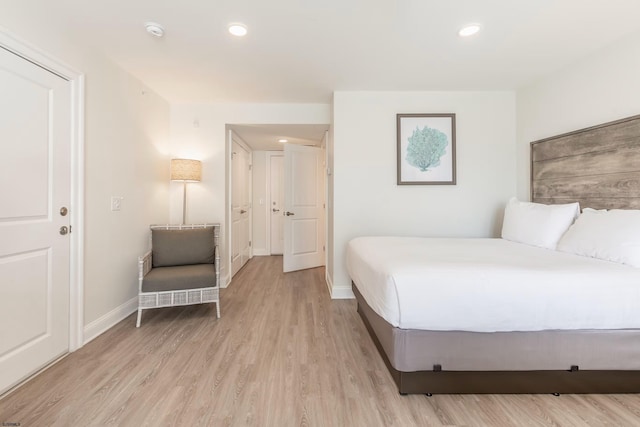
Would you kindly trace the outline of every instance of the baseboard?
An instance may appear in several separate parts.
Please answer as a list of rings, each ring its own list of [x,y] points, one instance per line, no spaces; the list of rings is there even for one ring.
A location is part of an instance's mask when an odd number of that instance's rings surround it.
[[[220,288],[226,288],[228,287],[230,282],[230,278],[228,274],[220,277]]]
[[[326,275],[326,279],[330,294],[332,299],[355,299],[355,296],[350,286],[334,286],[331,279],[329,275]]]
[[[333,284],[332,279],[328,273],[326,267],[325,270],[325,279],[328,290],[330,295],[332,294]]]
[[[333,287],[332,290],[331,295],[331,299],[354,299],[355,297],[350,287]]]
[[[102,316],[84,327],[84,340],[83,344],[86,344],[94,339],[137,310],[138,306],[138,297],[136,296],[128,301]],[[132,327],[135,326],[132,322]]]
[[[253,256],[269,256],[272,254],[266,249],[253,249]]]

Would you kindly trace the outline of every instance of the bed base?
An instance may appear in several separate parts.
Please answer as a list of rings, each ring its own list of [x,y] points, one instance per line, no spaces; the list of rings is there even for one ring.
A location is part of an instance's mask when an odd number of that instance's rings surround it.
[[[440,365],[435,365],[432,371],[405,372],[396,370],[392,365],[358,301],[358,312],[398,388],[400,394],[553,394],[618,393],[640,393],[640,371],[632,370],[581,370],[575,366],[568,370],[512,371],[451,371],[441,370]]]

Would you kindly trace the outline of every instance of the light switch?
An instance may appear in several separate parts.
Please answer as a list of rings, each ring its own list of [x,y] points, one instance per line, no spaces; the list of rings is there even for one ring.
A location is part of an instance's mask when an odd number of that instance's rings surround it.
[[[122,207],[122,205],[123,197],[116,196],[112,196],[111,199],[111,211],[120,211]]]

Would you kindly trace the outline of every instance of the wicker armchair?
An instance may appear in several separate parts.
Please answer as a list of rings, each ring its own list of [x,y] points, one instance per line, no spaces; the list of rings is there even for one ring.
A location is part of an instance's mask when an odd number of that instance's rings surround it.
[[[220,224],[192,224],[190,225],[151,225],[151,250],[138,258],[139,286],[138,313],[136,327],[141,325],[142,310],[156,308],[216,302],[216,315],[220,319],[220,307],[219,292],[220,270],[219,240]]]

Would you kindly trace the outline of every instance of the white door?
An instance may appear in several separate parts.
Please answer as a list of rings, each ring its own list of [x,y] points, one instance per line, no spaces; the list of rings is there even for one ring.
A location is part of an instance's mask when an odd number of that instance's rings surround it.
[[[324,188],[323,151],[319,148],[287,144],[284,151],[285,155],[284,165],[285,173],[285,202],[284,251],[283,258],[284,272],[299,270],[324,265]]]
[[[250,257],[250,220],[251,216],[250,209],[250,152],[234,139],[232,143],[232,276],[243,267]]]
[[[70,195],[71,86],[69,82],[5,50],[0,48],[0,338],[0,394],[68,351],[69,343],[70,237],[59,233],[61,227],[69,227],[69,214],[61,216],[61,208],[69,208]]]
[[[284,208],[284,157],[273,155],[270,158],[270,241],[270,255],[282,255],[284,248],[284,218],[283,214]]]

